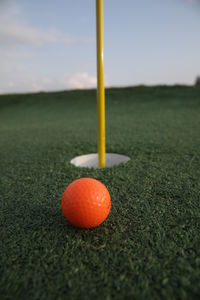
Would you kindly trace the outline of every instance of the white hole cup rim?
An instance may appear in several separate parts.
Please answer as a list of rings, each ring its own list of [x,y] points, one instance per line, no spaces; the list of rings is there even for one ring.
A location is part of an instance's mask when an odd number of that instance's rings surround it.
[[[90,153],[92,154],[81,155],[73,158],[70,162],[73,165],[80,168],[93,168],[97,169],[98,167],[98,154],[96,153]],[[106,164],[105,168],[111,168],[111,167],[120,165],[120,164],[128,162],[130,159],[131,158],[127,156],[122,154],[112,153],[106,153]]]

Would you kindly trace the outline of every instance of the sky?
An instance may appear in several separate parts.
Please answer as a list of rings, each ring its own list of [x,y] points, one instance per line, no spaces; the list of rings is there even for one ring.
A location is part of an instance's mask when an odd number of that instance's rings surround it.
[[[91,88],[96,88],[96,19],[95,0],[0,0],[0,94],[9,93],[48,91]],[[150,85],[163,84],[193,84],[197,75],[200,75],[200,0],[104,0],[104,46],[105,68],[105,86],[126,86],[142,84]]]

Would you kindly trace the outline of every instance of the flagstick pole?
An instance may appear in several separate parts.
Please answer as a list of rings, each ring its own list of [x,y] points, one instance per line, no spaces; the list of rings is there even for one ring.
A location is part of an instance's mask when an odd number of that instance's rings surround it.
[[[99,168],[104,168],[105,166],[105,151],[106,153],[105,146],[105,98],[104,75],[104,44],[103,21],[103,0],[96,0],[96,18],[97,40],[97,104],[98,126],[98,164]]]

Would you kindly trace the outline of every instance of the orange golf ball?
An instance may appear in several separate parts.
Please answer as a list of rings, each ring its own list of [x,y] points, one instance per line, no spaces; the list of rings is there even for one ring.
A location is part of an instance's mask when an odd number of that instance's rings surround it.
[[[99,181],[95,179],[91,178],[81,178],[72,182],[65,190],[63,194],[61,203],[62,211],[67,220],[73,225],[80,228],[91,228],[96,227],[106,220],[111,208],[111,200],[110,195],[106,187]]]

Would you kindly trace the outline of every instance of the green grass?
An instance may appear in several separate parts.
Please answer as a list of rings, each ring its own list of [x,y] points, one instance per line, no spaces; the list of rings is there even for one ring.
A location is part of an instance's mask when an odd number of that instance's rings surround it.
[[[107,107],[107,151],[125,154],[131,157],[131,161],[124,165],[103,170],[78,169],[69,164],[73,156],[96,152],[96,91],[78,91],[0,96],[0,280],[0,299],[37,299],[41,300],[62,299],[153,299],[199,299],[200,293],[200,89],[193,87],[166,87],[111,89],[106,91]],[[106,222],[96,229],[88,230],[79,230],[68,224],[61,212],[61,196],[66,186],[75,179],[81,177],[93,177],[103,182],[111,193],[112,205],[111,212]]]

